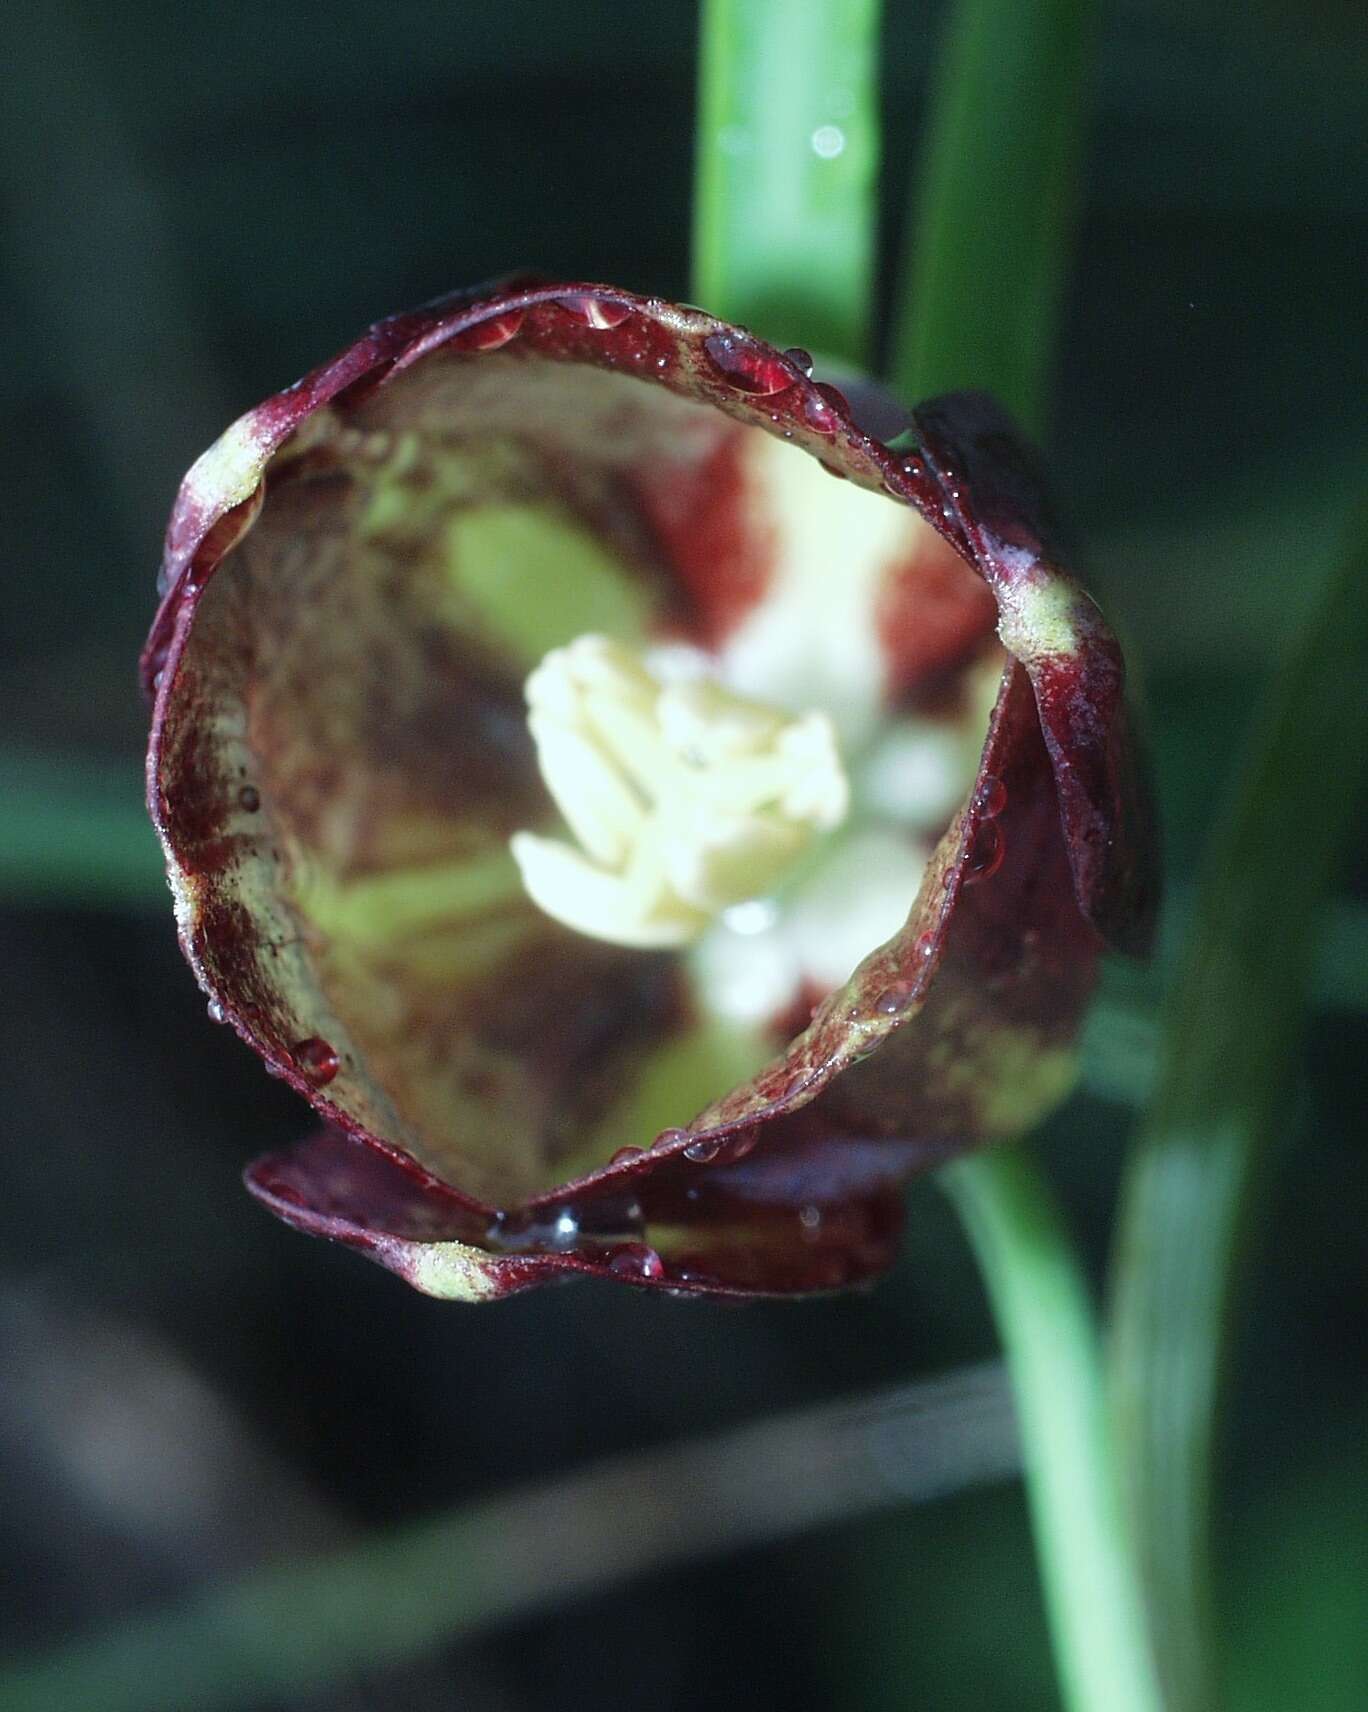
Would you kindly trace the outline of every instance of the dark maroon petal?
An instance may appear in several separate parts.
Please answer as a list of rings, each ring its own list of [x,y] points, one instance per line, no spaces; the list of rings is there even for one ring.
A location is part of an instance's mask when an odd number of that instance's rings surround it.
[[[914,414],[926,461],[941,489],[945,510],[961,530],[1001,608],[999,634],[1031,678],[1054,773],[1075,889],[1085,913],[1112,946],[1123,951],[1145,954],[1151,945],[1158,900],[1158,861],[1153,837],[1154,813],[1125,701],[1122,653],[1095,603],[1062,569],[1071,560],[1033,458],[996,402],[982,394],[959,394],[922,404]]]
[[[1028,1124],[1060,1096],[1102,936],[1124,948],[1147,942],[1155,892],[1148,806],[1126,719],[1119,651],[1092,603],[1071,580],[1027,453],[988,401],[956,396],[920,408],[910,436],[828,385],[811,381],[804,352],[782,353],[707,315],[601,285],[525,283],[459,295],[391,320],[235,424],[187,475],[168,530],[160,609],[143,660],[154,708],[148,784],[188,959],[216,1007],[329,1126],[318,1139],[252,1168],[251,1188],[288,1221],[364,1248],[427,1290],[488,1296],[574,1270],[670,1288],[797,1292],[872,1276],[892,1258],[899,1182],[933,1161]],[[873,581],[885,703],[945,696],[998,632],[1010,656],[975,789],[943,836],[904,930],[870,956],[759,1075],[612,1156],[585,1157],[633,1064],[688,1025],[690,997],[674,959],[593,944],[546,921],[505,877],[507,835],[547,815],[522,714],[523,644],[571,583],[593,597],[577,628],[611,627],[616,602],[646,629],[716,646],[773,594],[775,499],[754,477],[756,435],[786,439],[812,456],[815,484],[835,475],[907,506],[897,548]]]
[[[610,1192],[553,1203],[539,1213],[501,1219],[475,1218],[466,1202],[437,1181],[334,1130],[321,1130],[289,1151],[257,1159],[246,1172],[247,1187],[269,1210],[295,1229],[353,1247],[428,1295],[469,1301],[488,1300],[576,1274],[688,1295],[776,1295],[837,1290],[876,1277],[892,1264],[903,1222],[901,1184],[913,1166],[932,1162],[922,1151],[848,1135],[834,1148],[827,1128],[799,1116],[782,1151],[768,1149],[704,1170],[678,1157],[620,1179]]]

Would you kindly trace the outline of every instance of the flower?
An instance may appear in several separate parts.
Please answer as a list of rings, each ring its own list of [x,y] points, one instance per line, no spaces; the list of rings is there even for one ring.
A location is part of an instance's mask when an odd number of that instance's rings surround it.
[[[1073,1040],[1103,946],[1143,951],[1156,902],[1149,809],[1127,719],[1120,652],[1093,602],[1071,578],[1031,459],[989,398],[950,395],[900,417],[811,378],[811,361],[698,311],[599,285],[519,283],[456,296],[378,324],[339,356],[238,420],[187,474],[168,528],[160,607],[142,664],[154,700],[148,781],[185,953],[212,1006],[317,1112],[323,1127],[296,1148],[250,1166],[249,1189],[289,1225],[358,1247],[427,1293],[480,1300],[574,1273],[693,1293],[795,1293],[873,1278],[895,1255],[906,1178],[964,1150],[1021,1132],[1065,1093]]]

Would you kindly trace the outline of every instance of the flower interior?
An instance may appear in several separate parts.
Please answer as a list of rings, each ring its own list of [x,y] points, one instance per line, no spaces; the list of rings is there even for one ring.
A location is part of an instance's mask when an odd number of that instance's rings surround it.
[[[790,720],[779,710],[737,695],[709,676],[704,656],[682,682],[651,669],[644,653],[600,636],[586,636],[550,652],[527,680],[528,720],[542,777],[578,846],[523,831],[509,845],[529,896],[547,915],[573,929],[613,944],[661,950],[690,944],[729,909],[745,904],[762,906],[818,832],[838,827],[845,817],[850,796],[829,716],[817,712]]]
[[[671,1133],[760,1069],[908,918],[933,848],[973,788],[1002,669],[994,603],[982,582],[912,508],[824,472],[807,449],[638,375],[666,362],[646,341],[618,371],[526,353],[500,323],[487,323],[369,391],[318,411],[268,465],[263,503],[231,524],[244,531],[204,586],[170,694],[166,739],[167,816],[180,850],[198,852],[178,881],[182,918],[209,988],[231,994],[234,1021],[325,1095],[335,1122],[364,1129],[491,1208],[516,1209]]]

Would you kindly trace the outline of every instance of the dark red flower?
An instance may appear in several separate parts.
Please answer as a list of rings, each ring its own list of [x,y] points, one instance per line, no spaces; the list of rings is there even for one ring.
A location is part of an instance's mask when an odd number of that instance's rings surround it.
[[[250,1166],[250,1189],[288,1224],[354,1245],[429,1293],[477,1300],[576,1272],[688,1292],[743,1294],[831,1289],[876,1276],[894,1256],[906,1178],[968,1148],[1020,1133],[1067,1090],[1074,1036],[1103,945],[1144,950],[1156,899],[1148,807],[1126,718],[1121,656],[1094,603],[1069,576],[1032,460],[990,399],[955,395],[920,406],[890,443],[809,365],[701,312],[595,285],[535,285],[457,296],[377,325],[348,350],[239,420],[187,474],[168,529],[161,604],[143,662],[155,703],[148,767],[151,811],[166,852],[182,946],[215,1011],[312,1104],[324,1127],[298,1147]]]

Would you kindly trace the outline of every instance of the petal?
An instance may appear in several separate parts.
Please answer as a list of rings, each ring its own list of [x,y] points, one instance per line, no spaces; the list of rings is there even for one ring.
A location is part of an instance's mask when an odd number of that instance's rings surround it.
[[[394,1161],[336,1130],[322,1130],[286,1152],[261,1157],[246,1172],[246,1186],[270,1211],[294,1228],[354,1248],[428,1295],[471,1302],[491,1300],[560,1278],[585,1276],[688,1295],[777,1295],[841,1289],[877,1276],[893,1262],[902,1226],[901,1183],[914,1162],[910,1148],[897,1152],[851,1135],[835,1150],[824,1127],[798,1124],[782,1153],[765,1152],[705,1170],[682,1158],[654,1161],[644,1154],[638,1168],[621,1172],[612,1191],[578,1202],[571,1227],[562,1203],[520,1223],[523,1242],[553,1245],[501,1252],[490,1247],[490,1231],[462,1198],[410,1165]],[[518,1243],[516,1227],[505,1240]]]
[[[712,1288],[814,1288],[888,1263],[894,1184],[918,1166],[1010,1127],[1057,1095],[1101,934],[1124,946],[1143,942],[1153,897],[1146,811],[1121,699],[1119,656],[1095,609],[1065,576],[1026,456],[983,400],[943,399],[917,413],[922,455],[891,448],[856,425],[843,398],[746,333],[700,313],[602,286],[525,284],[452,298],[390,321],[237,423],[187,476],[168,530],[161,605],[143,661],[154,704],[148,788],[191,967],[226,1017],[330,1126],[292,1165],[254,1168],[253,1189],[294,1184],[296,1221],[352,1241],[352,1227],[410,1246],[430,1239],[374,1221],[381,1173],[441,1194],[453,1279],[613,1269],[600,1252],[479,1256],[513,1229],[489,1224],[495,1207],[520,1209],[536,1231],[556,1207],[605,1210],[632,1178],[648,1227],[666,1229],[675,1285],[691,1269]],[[906,926],[865,961],[783,1053],[710,1041],[676,960],[599,945],[552,925],[528,903],[506,844],[520,827],[555,832],[523,718],[521,680],[548,649],[590,630],[703,648],[736,689],[802,708],[823,700],[846,731],[868,736],[892,708],[934,706],[992,643],[994,624],[1011,655],[976,792],[942,837]],[[652,1132],[613,1133],[624,1109],[680,1129],[639,1160],[608,1159]]]
[[[943,512],[964,538],[999,605],[999,638],[1029,673],[1058,791],[1073,884],[1084,913],[1115,949],[1143,954],[1151,947],[1158,901],[1158,864],[1153,835],[1155,816],[1124,697],[1124,667],[1121,651],[1094,601],[1062,569],[1068,557],[1033,458],[996,402],[984,395],[964,394],[925,403],[914,413],[928,467],[943,497]]]

